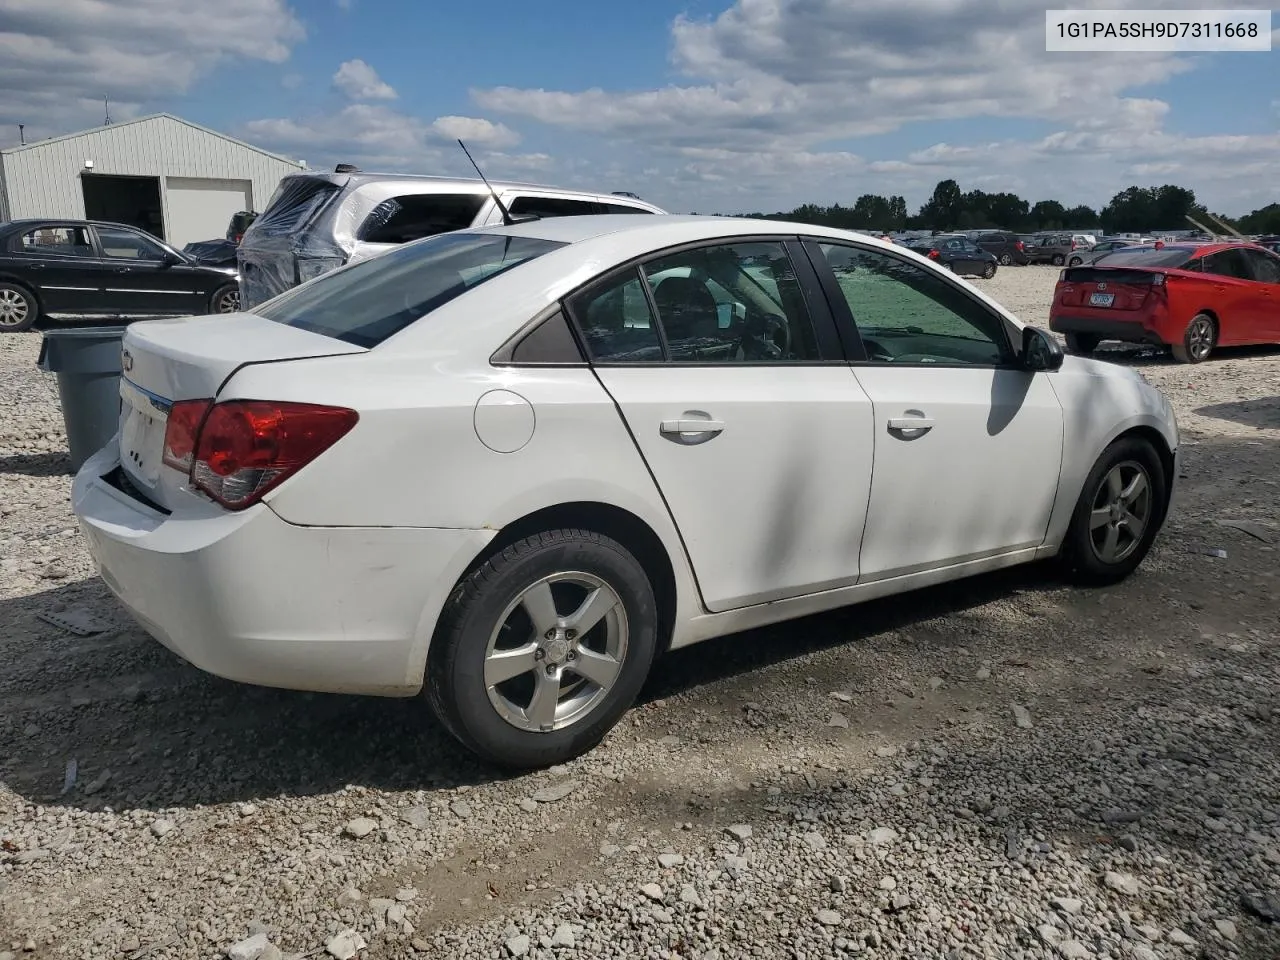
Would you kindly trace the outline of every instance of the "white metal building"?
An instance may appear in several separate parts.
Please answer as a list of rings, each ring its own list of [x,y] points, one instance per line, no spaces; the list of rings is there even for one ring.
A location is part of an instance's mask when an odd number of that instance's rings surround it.
[[[305,168],[303,163],[286,159],[169,114],[158,114],[0,151],[0,220],[35,218],[84,218],[126,223],[145,229],[180,249],[188,242],[224,237],[233,213],[262,209],[283,176]]]

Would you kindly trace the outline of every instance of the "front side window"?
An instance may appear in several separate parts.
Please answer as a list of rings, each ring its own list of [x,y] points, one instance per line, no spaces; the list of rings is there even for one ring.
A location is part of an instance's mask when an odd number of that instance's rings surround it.
[[[166,250],[156,242],[140,234],[118,228],[99,226],[97,230],[100,243],[106,257],[117,259],[128,259],[144,261],[163,261],[166,257]]]
[[[450,233],[399,248],[321,276],[311,282],[293,288],[258,307],[255,312],[266,319],[315,332],[363,347],[374,347],[407,326],[482,283],[560,247],[565,244],[540,239],[477,233]]]
[[[1256,250],[1244,250],[1242,252],[1252,269],[1254,278],[1261,282],[1273,284],[1280,284],[1280,257]]]
[[[834,273],[855,320],[870,361],[877,363],[999,365],[1012,359],[1003,320],[935,272],[881,252],[834,244],[819,244],[819,249]]]
[[[670,361],[702,363],[739,362],[812,362],[820,359],[813,326],[790,258],[782,242],[750,242],[697,248],[662,257],[644,265],[643,269],[664,334]]]
[[[43,257],[49,256],[83,258],[91,258],[95,255],[85,227],[75,226],[38,227],[21,235],[19,249],[25,253]]]
[[[361,225],[358,237],[361,241],[372,243],[399,244],[471,227],[486,198],[478,194],[411,194],[387,199],[378,204]]]

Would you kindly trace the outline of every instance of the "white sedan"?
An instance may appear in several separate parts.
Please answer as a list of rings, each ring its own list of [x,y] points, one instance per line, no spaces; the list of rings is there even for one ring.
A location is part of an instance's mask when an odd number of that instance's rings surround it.
[[[1050,335],[1022,324],[975,288],[907,250],[866,236],[806,225],[714,217],[558,218],[435,236],[310,281],[243,315],[139,322],[124,334],[121,430],[76,476],[73,504],[106,583],[151,635],[202,670],[244,682],[319,691],[426,697],[439,720],[468,747],[502,766],[535,767],[565,760],[593,748],[633,702],[659,653],[709,638],[1049,556],[1088,582],[1119,581],[1141,563],[1165,518],[1178,469],[1175,416],[1164,397],[1128,368],[1064,355]]]

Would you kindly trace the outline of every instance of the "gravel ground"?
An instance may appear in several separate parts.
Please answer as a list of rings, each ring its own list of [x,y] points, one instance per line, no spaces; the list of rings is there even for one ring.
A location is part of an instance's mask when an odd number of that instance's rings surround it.
[[[1280,563],[1280,350],[1237,351],[1188,369],[1143,350],[1111,351],[1169,392],[1184,430],[1184,473],[1173,518],[1143,569],[1122,586],[1090,591],[1065,588],[1049,569],[1022,569],[711,642],[661,662],[640,704],[596,752],[561,769],[504,780],[456,748],[416,702],[305,695],[233,685],[189,669],[129,623],[95,576],[72,520],[56,390],[34,365],[38,334],[0,336],[0,959],[284,957],[737,957],[1099,958],[1280,957],[1280,720]],[[981,285],[1031,322],[1045,323],[1056,269],[1010,267]],[[100,633],[81,638],[41,615],[92,616]]]

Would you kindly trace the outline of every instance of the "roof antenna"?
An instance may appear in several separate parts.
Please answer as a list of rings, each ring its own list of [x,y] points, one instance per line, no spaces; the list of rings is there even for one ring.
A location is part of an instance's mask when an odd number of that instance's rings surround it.
[[[539,219],[535,216],[524,216],[518,219],[513,218],[508,210],[502,202],[497,192],[489,182],[461,139],[457,139],[457,142],[488,189],[496,205],[502,216],[504,226],[511,226],[518,222],[524,222]]]
[[[20,138],[20,146],[26,146],[25,135],[25,124],[19,123],[17,125],[19,130]]]
[[[112,121],[110,117],[109,108],[109,98],[104,96],[104,103],[105,125],[111,125]]]

